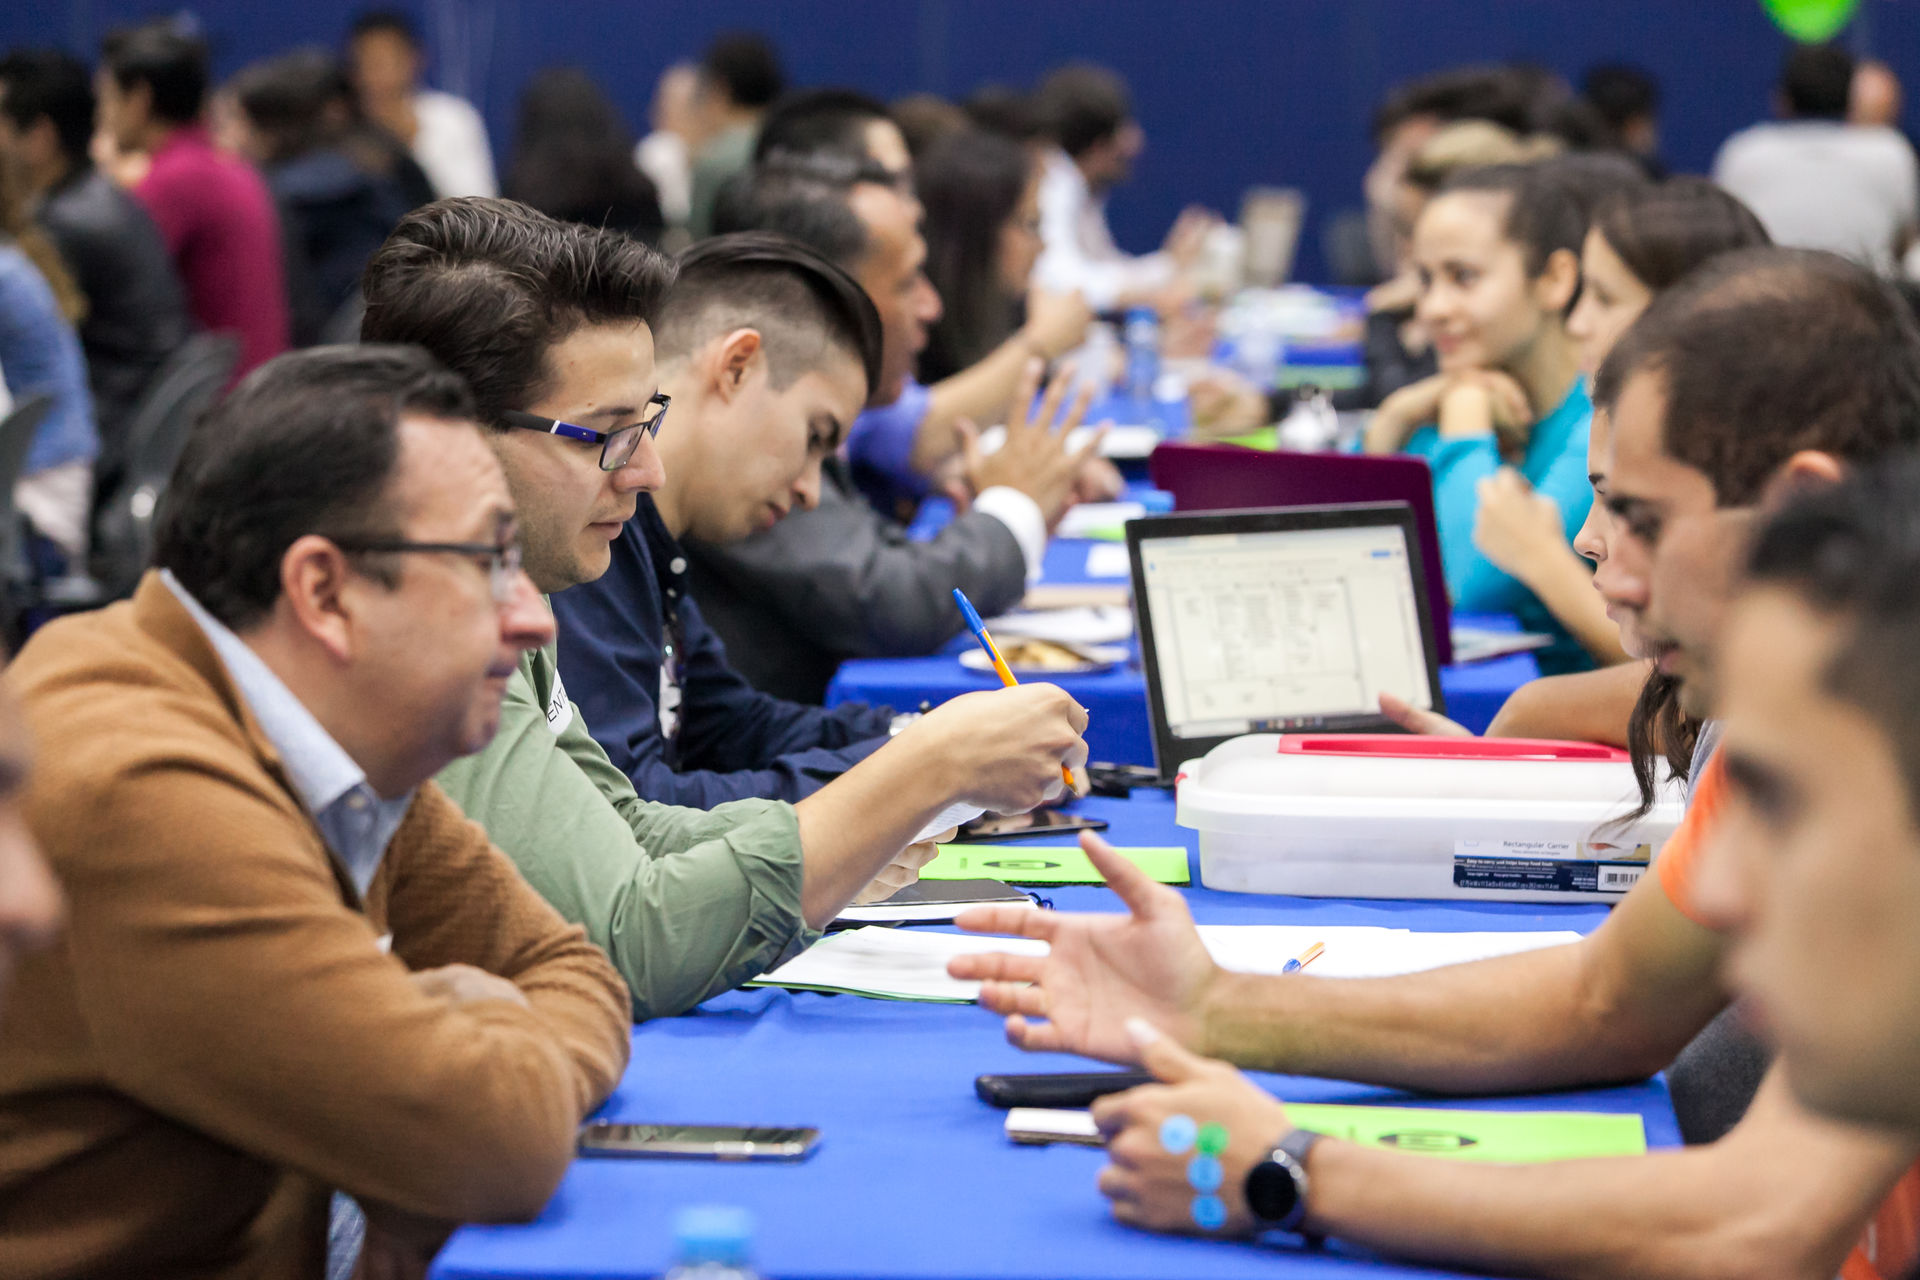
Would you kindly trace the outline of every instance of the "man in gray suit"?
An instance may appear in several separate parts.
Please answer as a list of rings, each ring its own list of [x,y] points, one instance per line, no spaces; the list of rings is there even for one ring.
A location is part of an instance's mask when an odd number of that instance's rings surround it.
[[[969,451],[965,481],[975,495],[968,509],[929,542],[912,542],[901,525],[879,514],[861,497],[843,460],[828,461],[817,508],[792,514],[761,534],[724,546],[689,542],[693,590],[707,619],[723,638],[731,662],[760,689],[791,700],[819,702],[838,664],[846,658],[930,654],[964,626],[950,593],[958,586],[988,617],[1015,605],[1038,570],[1049,532],[1072,503],[1075,477],[1091,450],[1068,451],[1063,436],[1079,417],[1071,408],[1055,424],[1058,397],[1052,397],[1034,423],[1022,411],[1010,415],[1008,445],[984,459]],[[870,293],[883,322],[882,374],[870,404],[894,402],[942,304],[923,271],[927,249],[918,229],[920,206],[891,176],[843,156],[766,161],[723,194],[715,224],[725,230],[769,230],[793,235],[846,269]],[[1030,404],[1036,367],[1015,396],[1016,405]]]

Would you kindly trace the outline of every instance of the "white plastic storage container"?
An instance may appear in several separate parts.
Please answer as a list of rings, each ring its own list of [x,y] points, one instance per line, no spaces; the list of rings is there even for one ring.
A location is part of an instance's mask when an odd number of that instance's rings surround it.
[[[1332,897],[1462,899],[1555,902],[1616,900],[1647,872],[1651,858],[1676,828],[1684,811],[1677,789],[1664,793],[1648,815],[1624,829],[1612,824],[1633,807],[1638,795],[1626,753],[1589,743],[1397,735],[1259,734],[1232,739],[1184,766],[1177,786],[1177,822],[1199,831],[1201,882],[1209,888],[1242,892]]]

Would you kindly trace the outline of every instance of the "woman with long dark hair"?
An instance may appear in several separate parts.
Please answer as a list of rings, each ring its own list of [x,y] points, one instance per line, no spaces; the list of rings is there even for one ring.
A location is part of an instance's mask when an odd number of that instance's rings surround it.
[[[966,130],[935,141],[915,169],[918,191],[926,210],[927,272],[942,300],[945,314],[932,328],[920,366],[920,380],[930,384],[979,362],[1018,330],[1029,278],[1041,250],[1038,197],[1041,168],[1034,150],[1013,139],[983,130]]]
[[[650,244],[657,244],[665,226],[656,186],[634,163],[634,138],[611,100],[585,72],[574,68],[549,68],[536,74],[521,96],[513,157],[505,185],[506,195],[553,217],[625,232]]]

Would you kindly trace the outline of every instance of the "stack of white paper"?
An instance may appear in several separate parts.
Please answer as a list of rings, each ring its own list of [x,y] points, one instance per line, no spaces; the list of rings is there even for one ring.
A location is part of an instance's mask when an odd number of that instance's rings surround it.
[[[1578,941],[1579,935],[1571,931],[1434,933],[1364,926],[1252,926],[1200,925],[1200,936],[1217,962],[1230,970],[1274,974],[1318,941],[1326,950],[1306,971],[1311,976],[1329,978],[1390,976]],[[946,962],[961,953],[998,951],[1045,956],[1048,945],[1033,939],[986,937],[954,933],[868,927],[831,935],[779,968],[748,984],[852,993],[890,999],[967,1003],[977,998],[978,984],[947,977]]]

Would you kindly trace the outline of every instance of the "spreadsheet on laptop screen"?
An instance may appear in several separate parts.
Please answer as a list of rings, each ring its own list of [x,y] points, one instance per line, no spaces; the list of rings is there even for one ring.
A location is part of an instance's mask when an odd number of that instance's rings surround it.
[[[1351,717],[1379,717],[1378,695],[1388,691],[1423,709],[1432,707],[1431,684],[1404,529],[1396,524],[1142,539],[1140,555],[1166,720],[1176,737],[1191,738],[1338,726]]]

